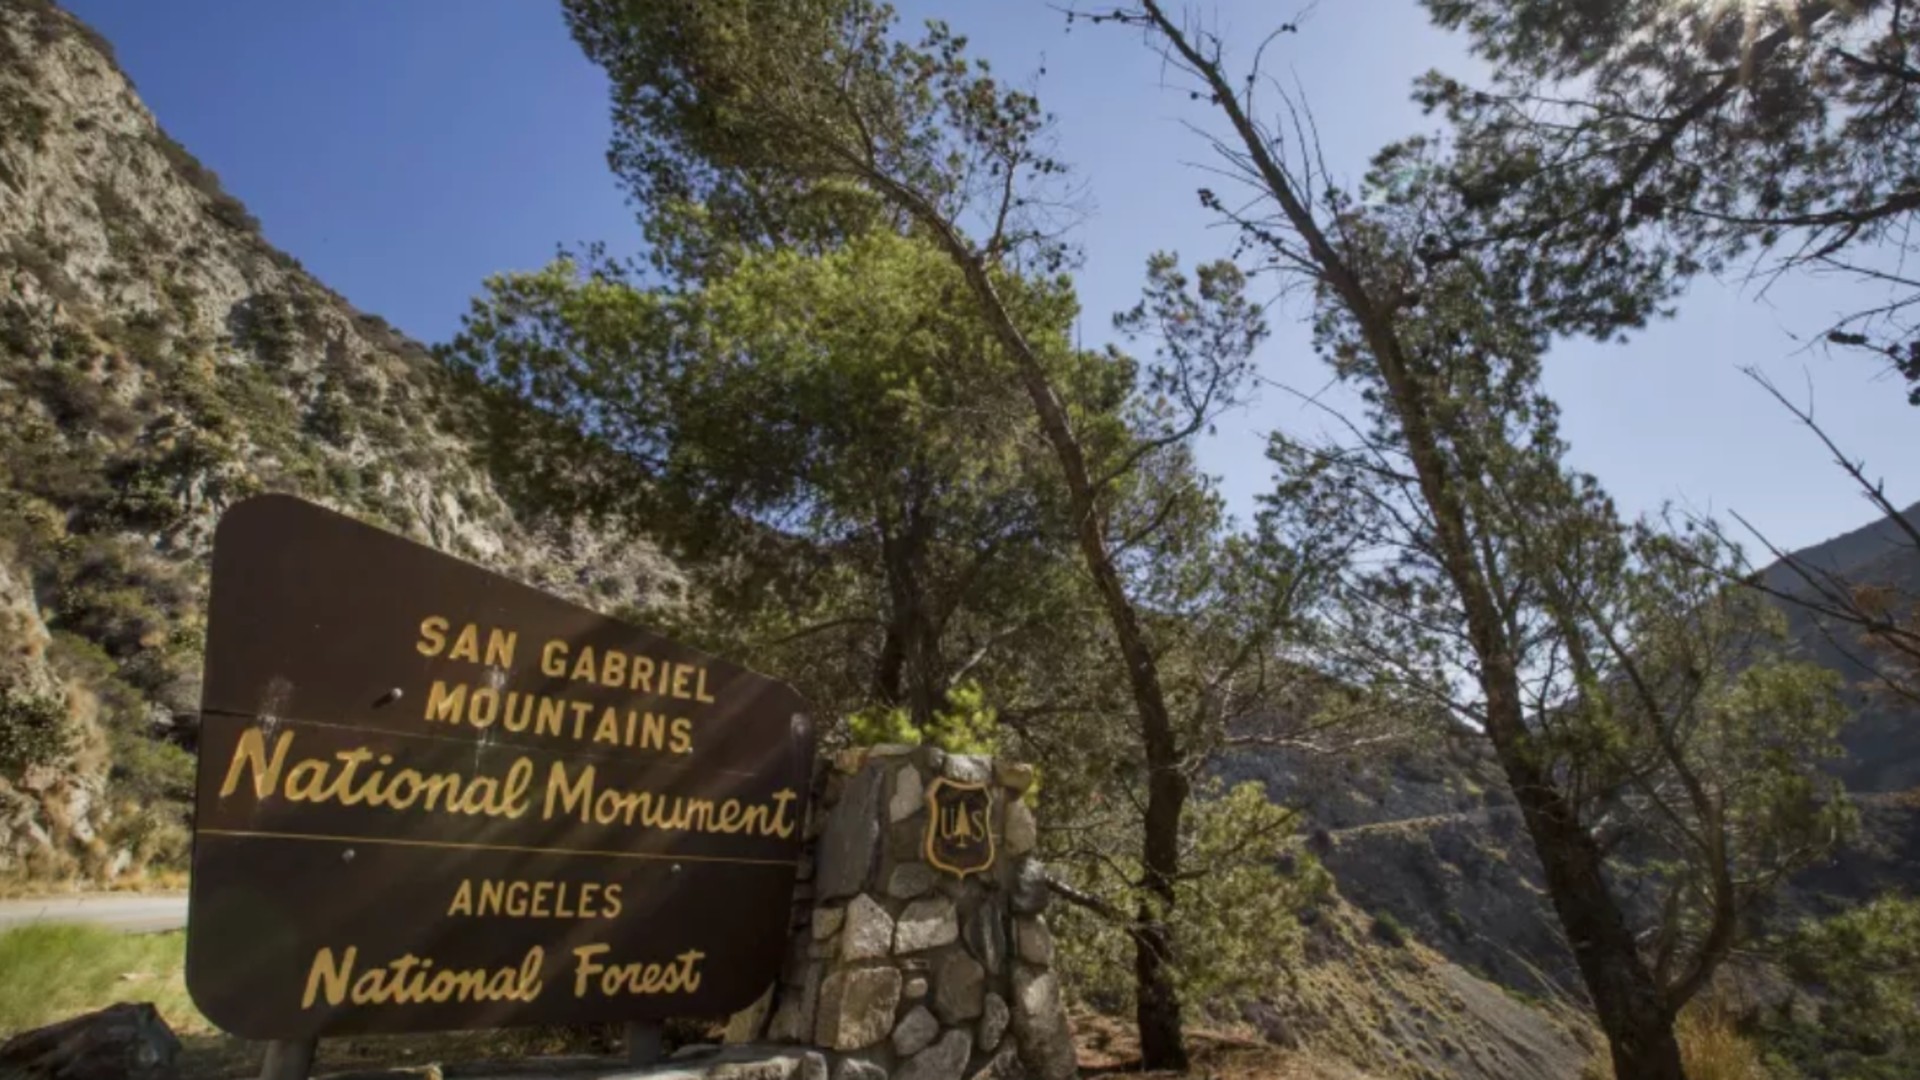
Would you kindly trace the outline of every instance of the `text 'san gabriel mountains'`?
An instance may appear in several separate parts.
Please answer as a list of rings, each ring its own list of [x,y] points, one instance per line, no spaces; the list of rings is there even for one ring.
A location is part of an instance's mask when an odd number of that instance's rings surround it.
[[[191,786],[191,718],[198,706],[208,545],[220,509],[256,491],[291,491],[608,611],[675,597],[683,585],[675,568],[644,542],[517,515],[493,483],[477,450],[480,413],[419,345],[353,308],[260,238],[257,221],[191,155],[161,131],[97,35],[41,0],[0,0],[0,767],[0,825],[0,872],[111,874],[172,852],[186,840],[179,815]]]

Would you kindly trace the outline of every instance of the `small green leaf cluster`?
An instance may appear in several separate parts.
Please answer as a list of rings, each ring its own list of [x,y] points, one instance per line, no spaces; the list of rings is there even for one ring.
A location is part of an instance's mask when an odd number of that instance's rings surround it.
[[[977,682],[969,680],[948,693],[945,707],[937,711],[928,725],[915,725],[907,708],[876,706],[853,714],[847,721],[854,744],[866,746],[885,744],[931,745],[950,753],[991,755],[998,752],[1001,739],[997,713],[985,700],[985,692]]]

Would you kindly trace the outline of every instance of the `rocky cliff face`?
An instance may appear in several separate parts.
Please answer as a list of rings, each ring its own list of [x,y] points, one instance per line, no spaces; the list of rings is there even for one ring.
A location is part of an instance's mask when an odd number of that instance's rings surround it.
[[[208,546],[221,509],[257,491],[293,492],[609,612],[675,601],[685,586],[677,570],[641,538],[608,535],[515,512],[477,453],[480,412],[419,345],[351,306],[265,242],[247,210],[156,124],[98,36],[42,0],[0,0],[0,873],[121,873],[148,860],[178,857],[197,699]]]
[[[1359,909],[1398,928],[1476,975],[1531,996],[1579,998],[1584,992],[1570,951],[1543,889],[1541,871],[1517,809],[1490,748],[1475,733],[1463,731],[1435,745],[1389,746],[1368,754],[1327,757],[1295,751],[1273,751],[1239,756],[1222,769],[1230,781],[1257,780],[1275,797],[1305,812],[1311,848],[1334,876],[1341,895]]]

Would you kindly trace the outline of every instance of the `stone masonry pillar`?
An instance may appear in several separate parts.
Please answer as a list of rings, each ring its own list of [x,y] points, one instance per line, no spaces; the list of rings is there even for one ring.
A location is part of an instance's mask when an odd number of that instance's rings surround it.
[[[1053,966],[1053,940],[1042,915],[1049,897],[1034,850],[1037,824],[1025,796],[1034,776],[1030,766],[918,747],[884,745],[838,754],[815,792],[808,874],[797,897],[795,938],[772,998],[765,1038],[820,1049],[832,1062],[832,1080],[1067,1080],[1076,1074],[1072,1039]],[[938,786],[949,829],[975,845],[965,865],[941,867],[953,850],[929,846],[930,794]],[[992,862],[977,870],[983,852],[961,817],[989,823]],[[736,1018],[735,1037],[755,1038],[760,1021]]]

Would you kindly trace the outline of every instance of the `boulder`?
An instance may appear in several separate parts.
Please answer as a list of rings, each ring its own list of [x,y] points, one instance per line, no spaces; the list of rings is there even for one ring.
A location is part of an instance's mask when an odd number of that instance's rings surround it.
[[[844,1051],[861,1049],[879,1042],[890,1034],[901,988],[901,974],[892,967],[835,970],[826,977],[820,988],[815,1033],[817,1045]]]
[[[981,785],[988,783],[992,777],[991,767],[987,759],[974,755],[948,754],[941,765],[941,774],[955,783]]]
[[[1031,852],[1037,844],[1037,824],[1031,808],[1025,801],[1012,801],[1006,808],[1004,828],[1005,851],[1007,855],[1017,857]]]
[[[976,1044],[982,1052],[992,1052],[1001,1043],[1011,1018],[1010,1009],[1005,1001],[998,993],[988,992],[985,996],[983,1012],[977,1029]]]
[[[919,771],[913,764],[907,763],[895,772],[893,793],[889,802],[889,822],[896,823],[903,821],[924,809],[925,804],[923,780]]]
[[[986,903],[978,906],[966,920],[963,933],[967,948],[985,967],[989,973],[998,974],[1002,969],[1007,949],[1005,925],[1000,909],[996,904]]]
[[[1012,1024],[1020,1056],[1030,1071],[1041,1080],[1066,1080],[1077,1075],[1077,1065],[1072,1034],[1055,976],[1049,971],[1016,964]]]
[[[899,899],[911,899],[925,893],[938,882],[938,873],[933,867],[921,862],[907,862],[895,865],[888,876],[887,891],[889,896]]]
[[[1023,794],[1030,789],[1034,776],[1034,769],[1031,764],[996,760],[995,765],[996,780],[1001,785],[1013,791],[1016,795]]]
[[[924,1006],[917,1006],[904,1017],[895,1028],[892,1035],[892,1041],[895,1051],[903,1057],[910,1057],[931,1044],[939,1033],[941,1024]]]
[[[1011,891],[1010,903],[1015,911],[1022,914],[1037,915],[1045,910],[1052,897],[1047,885],[1044,868],[1038,859],[1028,858],[1019,867]]]
[[[894,953],[905,954],[930,949],[953,942],[958,938],[958,925],[956,909],[951,899],[939,896],[914,901],[900,914],[895,931]]]
[[[181,1045],[151,1003],[119,1003],[99,1011],[17,1035],[0,1044],[0,1076],[25,1080],[172,1080]]]
[[[953,950],[940,957],[933,971],[933,1010],[945,1023],[957,1025],[979,1016],[983,1008],[983,996],[985,988],[985,970],[978,962],[961,950]]]
[[[1026,1075],[1017,1053],[1012,1046],[1008,1046],[995,1055],[968,1077],[968,1080],[1025,1080]]]
[[[865,890],[878,856],[880,836],[880,805],[885,774],[881,769],[864,769],[849,778],[838,802],[829,813],[826,827],[818,843],[817,895],[822,901],[851,896]]]
[[[894,922],[882,906],[864,893],[855,897],[845,910],[844,928],[841,939],[840,957],[847,962],[882,958],[888,954],[894,934]]]
[[[818,908],[814,910],[812,918],[813,938],[823,941],[832,938],[841,928],[846,914],[843,908]]]
[[[967,1032],[957,1030],[949,1032],[937,1042],[906,1061],[895,1074],[894,1080],[960,1080],[971,1053],[973,1040]]]
[[[833,1070],[833,1080],[888,1080],[887,1073],[883,1067],[873,1062],[855,1058],[842,1058],[835,1063]]]
[[[1051,933],[1038,916],[1017,919],[1015,923],[1016,950],[1021,960],[1034,965],[1044,967],[1051,966],[1054,946]]]

